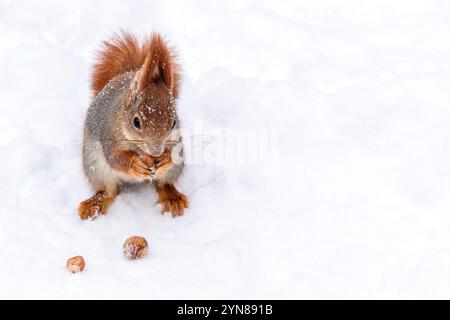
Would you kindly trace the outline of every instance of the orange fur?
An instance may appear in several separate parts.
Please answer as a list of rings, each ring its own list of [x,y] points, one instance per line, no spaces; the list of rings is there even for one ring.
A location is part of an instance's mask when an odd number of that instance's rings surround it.
[[[96,218],[98,214],[106,214],[109,207],[114,201],[116,195],[107,195],[105,191],[98,191],[95,195],[88,199],[80,203],[78,210],[79,217],[83,220],[90,218]]]
[[[189,202],[186,196],[178,191],[173,184],[156,184],[156,189],[158,193],[158,199],[157,203],[161,203],[163,207],[162,211],[163,215],[166,212],[172,212],[172,217],[181,216],[184,214],[184,210],[189,207]]]
[[[179,94],[180,68],[176,61],[176,57],[173,49],[169,48],[162,37],[158,34],[154,33],[145,41],[141,44],[134,36],[129,33],[123,32],[119,35],[115,35],[110,41],[103,42],[103,48],[99,51],[96,64],[93,69],[91,87],[94,97],[100,92],[107,83],[115,77],[125,72],[139,70],[140,74],[137,85],[140,91],[144,90],[150,83],[155,82],[162,81],[166,87],[170,90],[176,99]]]

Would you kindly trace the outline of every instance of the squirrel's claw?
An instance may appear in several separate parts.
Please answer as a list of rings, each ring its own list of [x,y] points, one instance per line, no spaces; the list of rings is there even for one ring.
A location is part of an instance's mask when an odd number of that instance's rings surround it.
[[[129,174],[139,179],[148,179],[153,178],[155,170],[151,168],[141,159],[137,156],[131,160],[129,171]]]
[[[184,215],[184,210],[189,207],[189,201],[185,195],[177,191],[173,185],[165,185],[161,186],[157,186],[157,189],[159,196],[157,203],[159,203],[163,205],[162,214],[167,212],[171,212],[173,217],[180,216]]]

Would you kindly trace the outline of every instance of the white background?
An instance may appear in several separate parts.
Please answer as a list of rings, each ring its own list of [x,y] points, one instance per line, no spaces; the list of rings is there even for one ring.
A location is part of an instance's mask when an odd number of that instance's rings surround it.
[[[0,1],[0,298],[450,298],[450,2],[444,1],[18,1]],[[178,110],[186,128],[199,121],[205,128],[278,129],[279,144],[272,156],[276,169],[268,172],[255,165],[190,165],[178,186],[189,198],[192,206],[181,219],[161,215],[153,189],[120,195],[108,215],[93,221],[80,221],[76,212],[77,204],[91,195],[81,169],[81,146],[84,115],[90,103],[89,75],[99,43],[121,28],[143,35],[159,30],[177,47],[185,75]],[[144,235],[150,243],[150,255],[142,261],[128,262],[121,253],[122,241],[134,234]],[[72,276],[65,269],[66,259],[77,254],[84,255],[87,265],[84,273]],[[200,135],[188,148],[205,143]]]

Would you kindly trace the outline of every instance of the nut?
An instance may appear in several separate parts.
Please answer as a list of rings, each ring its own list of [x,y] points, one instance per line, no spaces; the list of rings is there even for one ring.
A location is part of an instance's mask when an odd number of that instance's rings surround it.
[[[148,244],[144,237],[138,236],[132,236],[127,239],[124,243],[122,249],[124,254],[128,259],[133,260],[140,259],[146,256],[148,252]]]
[[[85,262],[83,257],[81,256],[76,256],[69,259],[68,260],[66,266],[68,271],[72,273],[77,273],[83,271],[85,267]]]

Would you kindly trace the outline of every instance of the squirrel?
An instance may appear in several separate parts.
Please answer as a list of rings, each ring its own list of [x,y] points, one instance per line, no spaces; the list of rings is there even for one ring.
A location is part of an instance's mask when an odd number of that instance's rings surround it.
[[[89,183],[95,193],[92,197],[80,203],[78,213],[81,219],[96,218],[98,214],[105,214],[124,185],[148,181],[155,185],[158,196],[157,203],[162,203],[162,213],[171,212],[173,217],[182,215],[189,204],[187,197],[176,189],[174,185],[184,169],[182,142],[180,134],[180,125],[176,110],[176,106],[179,95],[181,72],[174,52],[160,35],[155,33],[141,43],[130,33],[123,32],[104,42],[93,68],[91,86],[93,98],[85,118],[83,146],[83,169]],[[175,154],[177,160],[172,161]],[[179,151],[174,154],[175,149]]]

